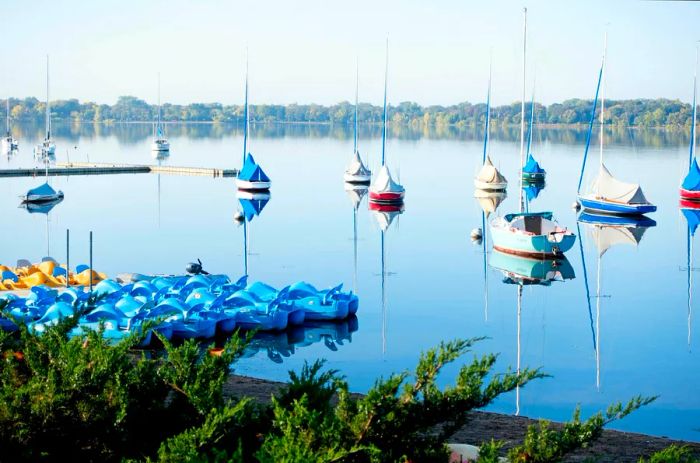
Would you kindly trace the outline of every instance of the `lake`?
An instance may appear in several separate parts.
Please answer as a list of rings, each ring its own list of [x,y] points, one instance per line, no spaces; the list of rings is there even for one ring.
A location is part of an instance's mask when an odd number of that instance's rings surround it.
[[[406,190],[405,211],[396,216],[383,234],[385,267],[382,271],[382,219],[368,210],[366,196],[355,214],[349,194],[343,188],[342,173],[352,151],[352,134],[348,127],[261,125],[252,127],[249,149],[273,180],[272,198],[248,226],[248,272],[251,278],[280,287],[302,279],[323,288],[342,283],[360,296],[357,320],[343,324],[323,324],[297,332],[263,336],[236,366],[237,373],[284,381],[289,369],[299,369],[305,361],[323,358],[346,376],[353,391],[370,389],[376,377],[413,368],[421,351],[449,339],[484,336],[475,353],[499,352],[496,371],[519,365],[541,368],[552,377],[535,381],[515,393],[502,396],[488,410],[565,421],[579,403],[584,416],[637,395],[659,395],[657,401],[616,424],[612,428],[700,441],[700,356],[700,332],[691,312],[697,289],[689,290],[687,223],[678,206],[678,185],[687,167],[687,133],[616,129],[607,133],[606,164],[619,179],[641,183],[648,198],[658,206],[652,228],[612,229],[581,223],[576,245],[567,253],[574,279],[523,286],[521,307],[518,313],[518,287],[503,273],[519,263],[496,257],[488,242],[485,272],[483,247],[469,239],[472,229],[482,226],[482,204],[475,199],[472,180],[481,165],[481,129],[390,129],[386,159]],[[88,233],[94,231],[95,268],[112,276],[122,272],[183,273],[187,263],[200,257],[206,270],[239,278],[244,268],[243,229],[233,218],[239,208],[233,179],[142,174],[52,178],[51,185],[64,191],[66,199],[48,214],[30,214],[19,206],[18,196],[42,182],[41,178],[0,178],[0,213],[4,224],[0,263],[13,264],[22,257],[36,262],[47,254],[64,261],[66,228],[71,230],[71,265],[88,261]],[[577,232],[577,213],[572,209],[585,140],[584,129],[536,129],[532,150],[547,172],[547,185],[530,204],[530,210],[553,210],[559,222]],[[83,125],[54,124],[58,162],[77,161],[152,164],[149,124]],[[241,166],[242,134],[240,127],[201,124],[166,126],[172,149],[168,165],[226,168]],[[494,162],[510,181],[508,195],[497,211],[502,214],[518,210],[519,129],[494,128],[490,152]],[[18,156],[0,159],[0,168],[34,166],[31,149],[42,137],[42,125],[24,123],[13,128],[21,146]],[[381,151],[380,127],[366,126],[360,130],[359,149],[372,169],[377,171]],[[589,183],[597,170],[598,148],[592,146],[585,183]],[[458,365],[446,368],[440,382],[450,384]]]

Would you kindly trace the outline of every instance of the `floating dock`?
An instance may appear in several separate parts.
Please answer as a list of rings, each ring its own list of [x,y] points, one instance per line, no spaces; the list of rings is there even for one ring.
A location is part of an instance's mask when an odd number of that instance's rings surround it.
[[[145,165],[96,163],[58,163],[54,166],[48,168],[48,176],[92,175],[132,174],[143,173],[149,173],[177,175],[220,177],[235,177],[238,173],[238,169],[221,169],[207,168]],[[0,177],[38,177],[45,176],[47,170],[43,168],[20,168],[18,169],[0,169]]]

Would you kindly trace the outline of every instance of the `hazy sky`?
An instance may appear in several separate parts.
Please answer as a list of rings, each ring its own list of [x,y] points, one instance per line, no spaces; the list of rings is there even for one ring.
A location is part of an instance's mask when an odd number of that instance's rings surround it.
[[[98,1],[4,0],[2,27],[4,67],[0,72],[0,95],[45,97],[45,54],[51,55],[51,98],[114,103],[119,95],[133,95],[154,103],[157,97],[157,73],[161,71],[162,101],[177,103],[204,102],[242,103],[246,43],[250,52],[251,103],[333,103],[354,98],[355,61],[360,63],[360,100],[381,103],[385,37],[390,40],[389,99],[392,104],[408,100],[426,104],[451,104],[462,101],[484,101],[488,75],[489,52],[493,50],[493,100],[498,105],[521,99],[522,6],[528,6],[528,99],[535,73],[537,100],[549,103],[575,97],[593,98],[606,23],[609,31],[607,93],[610,98],[663,97],[691,100],[696,40],[700,39],[700,1],[569,0],[531,0],[527,2],[506,0],[357,0],[341,2],[324,0],[195,1],[103,0]]]

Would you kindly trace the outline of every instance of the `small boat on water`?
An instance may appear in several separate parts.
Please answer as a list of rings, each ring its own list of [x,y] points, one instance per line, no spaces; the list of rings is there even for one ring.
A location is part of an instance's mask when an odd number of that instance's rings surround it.
[[[13,137],[11,133],[10,122],[10,102],[9,97],[6,100],[6,135],[2,138],[1,142],[1,146],[2,152],[6,154],[10,154],[18,150],[18,141]]]
[[[359,72],[356,70],[356,89],[354,115],[354,139],[353,156],[349,165],[344,172],[344,181],[348,183],[361,184],[369,184],[371,180],[371,172],[363,163],[358,148],[358,98]]]
[[[489,85],[487,93],[487,99],[485,121],[484,143],[483,147],[482,166],[474,180],[474,185],[477,191],[504,191],[507,187],[507,180],[498,170],[493,164],[488,153],[489,144],[490,116],[491,70],[491,69],[489,75]]]
[[[613,176],[603,162],[604,128],[604,91],[601,97],[600,126],[600,165],[598,175],[591,185],[588,192],[582,195],[580,191],[588,152],[598,96],[604,74],[607,39],[606,35],[604,50],[589,128],[579,181],[577,200],[583,209],[589,211],[600,214],[625,215],[641,215],[656,211],[656,207],[647,200],[639,184],[622,182]]]
[[[235,181],[236,185],[239,190],[257,191],[262,191],[269,190],[271,186],[270,179],[263,170],[256,162],[253,157],[248,151],[249,121],[248,92],[248,63],[246,58],[245,98],[244,107],[244,132],[243,155],[243,162],[242,167]]]
[[[382,136],[382,148],[381,167],[377,176],[369,189],[369,203],[399,203],[403,202],[405,193],[404,187],[398,183],[394,181],[388,168],[385,162],[386,134],[387,130],[387,90],[388,68],[388,41],[387,39],[384,90],[383,113]]]
[[[169,154],[170,146],[169,142],[165,136],[161,116],[160,84],[160,74],[158,74],[158,96],[157,119],[154,124],[153,133],[153,140],[151,144],[151,150],[156,158],[161,158],[161,159]]]
[[[525,212],[525,203],[524,192],[522,183],[519,192],[519,212],[493,218],[489,223],[494,249],[503,252],[523,256],[543,258],[559,258],[572,247],[577,236],[566,228],[561,226],[554,220],[552,212]],[[523,62],[523,98],[521,102],[520,172],[522,182],[522,173],[524,165],[525,141],[525,132],[524,128],[525,120],[525,62],[527,13],[524,9]]]
[[[698,55],[698,49],[696,49],[696,67],[693,86],[693,92],[692,115],[690,132],[689,153],[689,170],[680,187],[680,195],[683,200],[700,201],[700,170],[695,157],[696,135],[695,130],[697,118],[696,96],[697,92],[697,77]]]
[[[23,204],[45,204],[50,203],[52,207],[56,204],[64,199],[64,194],[61,190],[57,191],[51,187],[47,182],[37,187],[29,190],[26,194],[21,197]]]
[[[47,87],[45,123],[45,140],[34,148],[34,156],[42,159],[55,156],[56,147],[51,138],[51,113],[49,97],[49,58],[47,54],[46,60],[47,70]]]

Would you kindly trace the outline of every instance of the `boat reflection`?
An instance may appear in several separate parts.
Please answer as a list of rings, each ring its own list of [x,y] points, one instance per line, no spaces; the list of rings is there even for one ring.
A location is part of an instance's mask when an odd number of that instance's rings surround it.
[[[387,339],[387,324],[388,312],[387,289],[387,277],[393,274],[387,270],[387,257],[385,248],[386,234],[394,219],[404,212],[404,203],[394,204],[385,204],[375,203],[370,201],[369,206],[380,229],[381,235],[381,295],[382,317],[382,353],[386,355]]]
[[[596,306],[595,329],[593,329],[593,322],[587,271],[583,245],[580,240],[581,259],[583,266],[588,308],[592,331],[596,362],[596,388],[600,391],[601,383],[601,341],[600,336],[601,314],[601,299],[610,295],[602,295],[602,256],[613,247],[620,245],[627,245],[638,246],[648,228],[656,226],[656,222],[644,216],[621,216],[599,215],[583,212],[578,216],[577,226],[579,230],[579,236],[583,238],[579,226],[580,222],[587,228],[588,234],[596,249],[597,263],[596,286]]]
[[[694,271],[692,262],[693,246],[693,241],[694,235],[700,222],[700,203],[687,201],[681,201],[681,214],[685,217],[687,224],[687,231],[686,235],[687,241],[686,257],[687,289],[687,344],[690,352],[691,347],[692,311],[692,272]]]
[[[518,256],[494,250],[489,261],[489,265],[503,274],[503,283],[517,286],[517,313],[516,370],[519,374],[521,370],[521,323],[523,287],[533,285],[547,287],[555,281],[561,282],[575,278],[575,273],[570,263],[565,257],[557,259],[536,259]],[[516,386],[516,416],[520,414],[520,388]]]
[[[271,198],[269,191],[261,192],[238,190],[236,195],[240,205],[240,210],[235,218],[237,221],[242,222],[243,228],[244,254],[244,275],[248,275],[249,240],[249,234],[248,230],[249,224],[255,217],[260,215]]]
[[[303,325],[295,326],[281,332],[260,332],[255,335],[247,347],[243,356],[247,358],[253,357],[261,352],[265,352],[266,356],[275,363],[283,363],[283,358],[288,358],[295,354],[298,349],[322,343],[331,351],[336,351],[346,343],[352,343],[352,334],[359,329],[357,316],[353,315],[343,321],[306,321]]]
[[[367,185],[350,183],[346,182],[344,185],[345,190],[353,206],[353,290],[357,295],[357,264],[358,260],[357,243],[357,212],[362,201],[369,191]]]

